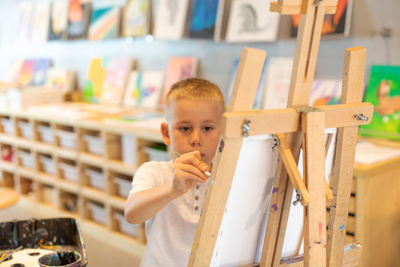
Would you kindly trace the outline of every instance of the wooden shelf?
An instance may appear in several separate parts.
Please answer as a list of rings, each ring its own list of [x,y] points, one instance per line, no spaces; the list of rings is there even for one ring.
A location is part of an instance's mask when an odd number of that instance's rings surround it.
[[[16,164],[14,163],[9,162],[1,160],[0,163],[0,169],[10,172],[13,172],[15,170],[16,166]]]
[[[131,252],[136,250],[142,256],[145,244],[144,224],[138,226],[138,235],[137,239],[118,231],[115,218],[112,217],[115,212],[121,213],[124,208],[125,199],[116,195],[118,190],[115,181],[116,177],[122,177],[126,180],[132,179],[137,167],[141,165],[147,158],[142,148],[163,141],[159,131],[136,128],[130,122],[117,127],[111,123],[107,123],[107,118],[103,115],[87,116],[79,120],[72,118],[64,118],[44,113],[0,110],[0,116],[13,122],[14,134],[5,133],[0,124],[0,144],[2,149],[5,147],[13,152],[13,162],[0,161],[0,169],[7,178],[3,178],[4,186],[13,189],[22,195],[42,206],[50,208],[67,216],[79,218],[82,222],[84,229],[105,232],[107,236],[113,237],[121,243],[127,246],[126,250]],[[87,204],[92,202],[101,204],[105,210],[106,225],[100,225],[92,220]],[[99,169],[104,177],[105,187],[103,191],[89,186],[89,178],[85,170],[89,168],[94,170]],[[90,141],[101,143],[104,155],[99,155],[91,153]],[[32,126],[33,134],[32,139],[23,137],[26,133],[21,122]],[[33,169],[22,166],[23,159],[30,164],[30,157],[19,152],[29,152],[33,160]],[[42,172],[54,163],[56,169],[54,174]],[[101,139],[97,140],[89,139],[87,135]],[[65,107],[79,105],[75,103],[66,105]],[[71,149],[62,145],[68,145],[76,148]],[[126,164],[123,160],[128,161],[133,164]],[[108,243],[111,238],[106,238]]]
[[[125,163],[121,161],[115,160],[108,160],[106,163],[106,167],[110,170],[116,172],[132,176],[135,173],[136,169],[133,165],[130,165]]]
[[[103,203],[106,201],[106,193],[103,192],[98,189],[93,188],[86,186],[84,186],[83,189],[82,194],[83,192],[83,196],[88,198],[91,200],[97,201]]]

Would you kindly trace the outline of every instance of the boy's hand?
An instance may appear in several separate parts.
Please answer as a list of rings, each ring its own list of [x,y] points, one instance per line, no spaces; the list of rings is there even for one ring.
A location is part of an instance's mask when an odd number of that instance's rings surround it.
[[[203,173],[206,171],[210,171],[210,167],[205,163],[201,161],[201,154],[198,150],[181,155],[175,160],[174,167],[174,174],[172,186],[173,186],[173,192],[179,196],[185,193],[198,182],[203,183],[209,178]]]

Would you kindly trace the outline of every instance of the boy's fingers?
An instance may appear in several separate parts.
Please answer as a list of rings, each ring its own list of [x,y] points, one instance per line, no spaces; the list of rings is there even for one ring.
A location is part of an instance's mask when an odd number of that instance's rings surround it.
[[[181,162],[186,164],[190,164],[198,168],[202,171],[207,171],[210,169],[209,166],[205,163],[201,161],[201,154],[199,154],[200,156],[200,158],[196,158],[198,157],[193,155],[194,154],[187,153],[176,160],[179,162]],[[194,152],[196,152],[195,150]]]
[[[190,164],[181,164],[177,163],[175,167],[186,173],[190,173],[194,175],[202,178],[203,179],[207,179],[208,177],[198,168]]]
[[[180,177],[184,177],[185,179],[189,179],[194,181],[203,183],[207,180],[201,178],[197,175],[193,174],[194,173],[184,171],[180,171],[179,173],[178,171],[178,174]]]

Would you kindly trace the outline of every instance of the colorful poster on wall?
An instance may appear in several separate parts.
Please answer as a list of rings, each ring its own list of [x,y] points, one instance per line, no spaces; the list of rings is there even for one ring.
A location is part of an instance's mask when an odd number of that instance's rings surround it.
[[[163,83],[164,73],[159,71],[148,71],[142,72],[136,71],[132,71],[130,74],[124,98],[123,99],[124,106],[139,107],[153,108],[154,109],[158,108]]]
[[[374,104],[374,114],[370,124],[360,126],[359,134],[364,136],[384,138],[396,140],[400,140],[400,66],[376,65],[372,65],[370,73],[370,77],[364,97],[364,101]]]
[[[198,59],[193,57],[172,57],[168,59],[168,64],[164,83],[161,101],[161,107],[164,107],[165,98],[169,91],[171,86],[176,82],[185,79],[197,76]]]
[[[330,36],[336,35],[347,36],[349,35],[351,19],[352,8],[352,4],[353,0],[338,0],[337,9],[336,14],[329,14],[325,15],[322,28],[322,36]],[[296,37],[297,33],[300,22],[300,15],[291,15],[291,36]]]
[[[69,4],[68,0],[57,0],[52,3],[51,8],[50,14],[49,29],[49,40],[59,40],[66,39],[67,28],[68,16],[68,4]]]
[[[214,39],[214,34],[217,16],[218,6],[218,0],[194,0],[192,5],[189,29],[189,37],[194,38]]]
[[[273,12],[269,12],[268,1],[262,0],[237,0],[232,2],[226,37],[226,41],[231,42],[249,42],[272,41],[276,40],[278,31],[280,14]]]

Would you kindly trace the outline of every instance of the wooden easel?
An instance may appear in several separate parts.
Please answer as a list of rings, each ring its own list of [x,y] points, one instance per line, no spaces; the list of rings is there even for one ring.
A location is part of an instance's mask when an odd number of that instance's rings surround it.
[[[362,85],[366,50],[361,47],[346,49],[343,75],[342,104],[312,108],[303,108],[308,105],[311,87],[314,76],[323,18],[324,14],[336,12],[337,0],[279,0],[271,5],[271,10],[286,14],[301,13],[301,17],[288,101],[288,109],[251,111],[266,53],[261,50],[243,48],[231,100],[223,119],[223,131],[214,169],[198,226],[188,266],[210,266],[214,248],[233,178],[244,136],[267,134],[277,135],[280,143],[279,147],[281,160],[278,164],[271,203],[264,243],[260,266],[280,266],[281,254],[286,226],[291,203],[293,189],[295,188],[304,207],[304,262],[297,262],[290,266],[353,266],[357,251],[353,249],[347,253],[347,258],[343,259],[345,231],[351,187],[355,148],[358,126],[367,123],[372,116],[373,106],[367,103],[361,103]],[[325,151],[324,128],[338,127],[335,161],[331,181],[332,194],[324,179]],[[297,163],[301,146],[304,153],[304,181],[299,177]],[[327,234],[326,225],[326,199],[329,199],[330,215]]]

